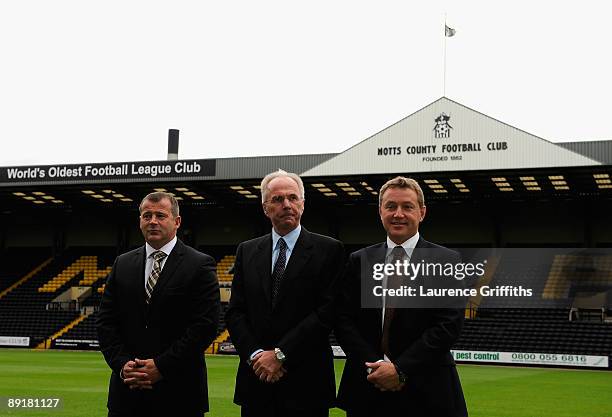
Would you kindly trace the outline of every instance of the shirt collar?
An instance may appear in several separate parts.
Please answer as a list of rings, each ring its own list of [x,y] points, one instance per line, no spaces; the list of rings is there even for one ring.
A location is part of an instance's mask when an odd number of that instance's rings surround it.
[[[177,242],[177,238],[175,235],[174,238],[166,244],[159,249],[159,250],[163,252],[164,252],[168,257],[174,248]],[[147,260],[154,252],[158,251],[154,248],[147,242],[145,245],[146,250],[146,254]]]
[[[272,228],[272,250],[275,251],[278,240],[282,237],[287,245],[289,251],[292,251],[298,239],[301,232],[301,225],[298,225],[295,229],[283,236],[281,236]]]
[[[420,237],[420,235],[418,231],[417,230],[416,234],[404,242],[400,245],[399,246],[402,246],[407,253],[410,254],[411,252],[416,246]],[[387,236],[386,242],[387,246],[387,252],[390,252],[394,247],[398,246],[395,242],[394,242]]]

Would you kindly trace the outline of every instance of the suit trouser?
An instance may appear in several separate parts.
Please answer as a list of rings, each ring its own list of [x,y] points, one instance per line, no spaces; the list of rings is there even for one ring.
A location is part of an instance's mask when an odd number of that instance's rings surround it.
[[[377,417],[381,416],[392,417],[467,417],[468,414],[459,378],[455,367],[442,367],[432,368],[425,374],[425,379],[430,378],[436,381],[437,390],[421,391],[410,391],[410,387],[400,393],[377,393],[370,403],[357,408],[353,408],[347,411],[347,417]],[[435,385],[429,381],[428,386]]]
[[[145,411],[141,413],[139,412],[135,413],[129,412],[124,412],[108,411],[108,417],[166,417],[169,415],[166,413],[156,414],[149,411]],[[205,413],[200,412],[194,413],[181,413],[178,409],[172,412],[171,417],[204,417]]]
[[[346,416],[349,417],[404,417],[436,417],[434,416],[423,412],[423,410],[412,407],[409,409],[405,409],[385,402],[376,405],[376,407],[368,409],[346,411]]]
[[[241,417],[329,417],[329,409],[317,409],[303,410],[289,409],[276,404],[270,404],[263,406],[241,406]]]

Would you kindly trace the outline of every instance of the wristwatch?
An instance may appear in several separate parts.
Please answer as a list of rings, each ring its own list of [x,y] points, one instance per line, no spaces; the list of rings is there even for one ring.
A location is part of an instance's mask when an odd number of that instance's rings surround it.
[[[398,375],[399,381],[402,385],[403,384],[407,382],[407,378],[406,373],[405,375],[395,363],[394,366]]]
[[[274,352],[277,360],[282,363],[286,360],[286,356],[285,355],[280,348],[274,348]]]

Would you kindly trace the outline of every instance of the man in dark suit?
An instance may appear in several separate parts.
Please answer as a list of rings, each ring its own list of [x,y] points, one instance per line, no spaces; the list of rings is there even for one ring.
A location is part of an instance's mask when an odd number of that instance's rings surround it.
[[[112,370],[109,386],[108,402],[109,416],[202,416],[208,409],[206,370],[203,352],[216,335],[220,305],[214,259],[183,244],[175,235],[181,222],[177,200],[170,194],[157,192],[145,196],[140,205],[140,226],[146,245],[117,257],[107,280],[98,315],[97,323],[100,347],[106,361]]]
[[[344,264],[343,245],[335,239],[310,232],[299,224],[304,208],[304,186],[298,175],[279,170],[265,177],[261,184],[263,212],[270,220],[273,227],[270,234],[241,243],[237,249],[231,299],[226,318],[231,338],[241,358],[236,379],[234,402],[241,406],[242,417],[313,417],[328,416],[330,407],[334,407],[335,385],[332,353],[329,342],[329,334],[333,326],[334,310],[334,293]]]
[[[461,331],[464,311],[460,308],[401,308],[397,303],[391,306],[391,297],[377,300],[384,304],[377,308],[364,308],[362,301],[367,300],[366,289],[372,278],[373,264],[393,264],[397,261],[418,264],[422,262],[453,264],[461,261],[458,253],[426,241],[419,235],[418,228],[426,213],[423,192],[416,181],[398,176],[384,184],[379,193],[379,214],[387,235],[386,242],[351,253],[345,272],[339,304],[336,335],[347,357],[338,395],[339,406],[347,412],[347,417],[405,416],[424,417],[463,417],[468,415],[460,382],[450,350]],[[391,282],[398,276],[388,276],[386,288],[392,288]],[[423,303],[415,299],[414,303]]]

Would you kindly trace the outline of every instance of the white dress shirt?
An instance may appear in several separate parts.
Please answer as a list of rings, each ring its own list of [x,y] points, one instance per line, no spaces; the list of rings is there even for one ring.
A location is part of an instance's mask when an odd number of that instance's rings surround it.
[[[147,242],[145,245],[146,253],[146,257],[144,279],[145,287],[152,270],[154,261],[152,254],[157,251]],[[176,235],[173,239],[159,249],[160,251],[164,252],[167,256],[163,258],[160,262],[160,267],[162,271],[167,260],[175,246],[177,241]]]
[[[301,225],[298,225],[295,229],[283,236],[280,236],[273,228],[272,231],[272,263],[271,272],[273,272],[276,261],[279,255],[280,249],[278,246],[278,242],[281,237],[283,238],[287,246],[286,251],[286,255],[285,268],[288,263],[290,257],[301,232]]]

